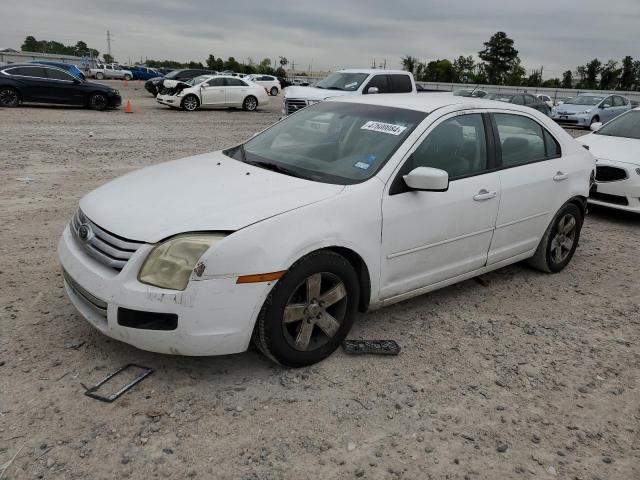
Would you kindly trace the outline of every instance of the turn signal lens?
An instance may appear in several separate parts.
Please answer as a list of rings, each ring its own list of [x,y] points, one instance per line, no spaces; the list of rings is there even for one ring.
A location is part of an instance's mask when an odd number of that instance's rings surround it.
[[[280,279],[284,275],[285,271],[281,271],[279,272],[275,272],[262,274],[258,274],[242,276],[238,277],[237,284],[250,283],[254,283],[267,282],[274,281]]]

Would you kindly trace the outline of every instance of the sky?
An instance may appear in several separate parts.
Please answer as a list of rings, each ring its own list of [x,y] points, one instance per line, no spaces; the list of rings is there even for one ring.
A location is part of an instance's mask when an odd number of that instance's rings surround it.
[[[564,70],[572,69],[596,57],[602,60],[620,59],[626,55],[640,57],[638,26],[640,22],[640,0],[412,0],[269,0],[265,1],[225,0],[20,0],[8,15],[0,15],[0,48],[19,48],[27,35],[69,44],[82,40],[102,53],[107,51],[106,30],[113,34],[112,53],[122,63],[146,58],[205,61],[209,54],[225,58],[232,56],[242,62],[284,56],[298,68],[317,70],[332,70],[351,67],[366,67],[386,61],[387,68],[400,68],[401,56],[411,55],[423,60],[475,55],[495,31],[504,31],[514,40],[524,66],[529,70],[544,67],[544,77],[560,76]]]

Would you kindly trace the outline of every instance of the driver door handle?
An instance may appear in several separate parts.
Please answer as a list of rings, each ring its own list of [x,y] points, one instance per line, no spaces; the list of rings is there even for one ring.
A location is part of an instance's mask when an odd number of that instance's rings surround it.
[[[483,201],[495,198],[497,196],[497,192],[495,191],[489,191],[485,189],[481,189],[473,198],[474,201]]]
[[[559,182],[568,179],[569,175],[564,173],[560,171],[559,170],[553,178],[554,181]]]

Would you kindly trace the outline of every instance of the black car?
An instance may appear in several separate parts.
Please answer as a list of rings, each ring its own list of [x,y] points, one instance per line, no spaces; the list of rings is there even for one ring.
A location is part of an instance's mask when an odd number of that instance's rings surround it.
[[[155,77],[150,79],[145,82],[145,89],[155,96],[159,93],[162,87],[162,83],[165,79],[182,81],[191,79],[201,75],[211,75],[217,73],[214,71],[203,69],[183,69],[181,70],[173,70],[163,77]]]
[[[524,105],[535,109],[549,116],[551,113],[551,108],[543,101],[533,95],[525,93],[521,94],[497,93],[490,93],[484,97],[484,99],[500,101],[507,103],[511,103],[520,105]]]
[[[283,77],[277,77],[277,78],[281,85],[281,88],[284,89],[292,85],[293,85],[292,82],[289,81]]]
[[[97,110],[119,107],[121,103],[121,98],[118,91],[106,85],[82,80],[57,67],[47,65],[25,64],[10,64],[0,68],[0,107],[15,107],[22,103],[33,103],[84,106]]]

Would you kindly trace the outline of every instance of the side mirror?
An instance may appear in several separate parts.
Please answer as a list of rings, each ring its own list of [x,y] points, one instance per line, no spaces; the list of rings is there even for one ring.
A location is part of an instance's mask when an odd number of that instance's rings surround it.
[[[402,177],[408,187],[414,190],[429,191],[434,191],[438,192],[447,191],[449,186],[449,177],[447,171],[429,167],[418,167]]]
[[[603,126],[603,123],[601,122],[593,122],[590,127],[591,131],[596,132]]]
[[[367,94],[378,94],[379,92],[379,88],[377,87],[369,87],[367,90]]]

